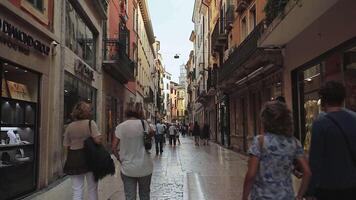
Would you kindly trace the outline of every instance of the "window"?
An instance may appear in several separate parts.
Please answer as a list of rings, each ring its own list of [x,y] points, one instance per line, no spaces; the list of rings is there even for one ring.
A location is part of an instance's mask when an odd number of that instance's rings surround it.
[[[250,10],[249,17],[250,29],[250,33],[254,28],[254,26],[255,28],[257,24],[256,15],[256,9],[255,4]]]
[[[43,7],[44,9],[43,4],[43,0],[26,0],[36,8],[41,11],[43,11]]]
[[[246,17],[242,17],[244,18],[241,20],[241,41],[243,41],[247,36],[248,31],[247,26],[247,22]]]
[[[138,25],[138,15],[137,10],[135,7],[133,10],[133,28],[136,33],[137,33]]]
[[[66,2],[66,35],[65,42],[66,46],[76,53],[79,57],[89,65],[95,69],[96,45],[95,39],[96,37],[81,17],[76,11],[73,7],[68,0]]]

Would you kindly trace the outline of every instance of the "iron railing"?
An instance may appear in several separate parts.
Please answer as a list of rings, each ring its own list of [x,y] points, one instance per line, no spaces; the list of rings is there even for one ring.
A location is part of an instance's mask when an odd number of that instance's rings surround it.
[[[114,73],[120,73],[121,75],[129,80],[133,79],[135,74],[134,73],[137,66],[136,62],[132,61],[126,53],[126,46],[121,44],[118,39],[107,39],[103,40],[103,61],[104,65],[108,65],[113,66]],[[112,67],[109,68],[112,69]]]
[[[207,87],[208,91],[211,89],[216,89],[217,81],[217,70],[215,69],[209,68],[208,75],[207,83]]]
[[[251,55],[258,50],[258,46],[257,44],[258,40],[261,35],[263,28],[264,23],[262,20],[262,22],[258,24],[255,28],[246,38],[233,52],[229,57],[222,65],[219,69],[219,79],[218,81],[220,82],[225,79],[229,78],[230,75],[238,68],[244,63],[248,60]]]
[[[267,2],[264,10],[266,15],[266,24],[268,25],[278,16],[282,13],[284,12],[285,8],[289,1],[290,0],[268,0]]]

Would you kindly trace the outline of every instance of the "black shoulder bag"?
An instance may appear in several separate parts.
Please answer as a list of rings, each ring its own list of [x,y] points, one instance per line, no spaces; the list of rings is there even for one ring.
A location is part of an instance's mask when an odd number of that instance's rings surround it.
[[[345,142],[346,144],[346,146],[349,152],[349,155],[354,166],[356,167],[356,158],[351,148],[351,146],[348,139],[346,134],[343,129],[337,121],[333,117],[329,115],[325,115],[325,117],[332,121],[338,128],[342,134]]]
[[[101,179],[110,174],[110,175],[114,175],[115,173],[115,165],[113,160],[109,152],[107,152],[104,146],[100,144],[96,144],[92,136],[91,124],[91,120],[89,120],[89,125],[90,137],[85,140],[84,143],[84,149],[87,163],[89,168],[93,173],[96,182],[97,181]]]
[[[144,132],[143,130],[143,138],[144,146],[146,150],[151,150],[152,146],[152,139],[145,127],[144,121],[142,119],[141,121]]]

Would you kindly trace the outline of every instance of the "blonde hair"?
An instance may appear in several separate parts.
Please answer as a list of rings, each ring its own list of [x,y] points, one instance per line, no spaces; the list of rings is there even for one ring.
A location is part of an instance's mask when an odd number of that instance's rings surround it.
[[[74,106],[72,111],[71,116],[73,120],[78,120],[89,119],[90,113],[90,104],[86,102],[82,101],[80,101]]]

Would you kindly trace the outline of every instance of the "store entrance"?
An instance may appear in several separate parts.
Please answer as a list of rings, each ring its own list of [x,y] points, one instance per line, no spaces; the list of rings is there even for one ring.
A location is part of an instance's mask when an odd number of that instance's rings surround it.
[[[37,173],[37,167],[38,129],[38,111],[40,75],[19,66],[0,60],[1,82],[1,103],[0,116],[1,120],[0,129],[1,127],[0,138],[0,199],[13,199],[33,191],[36,189]]]

